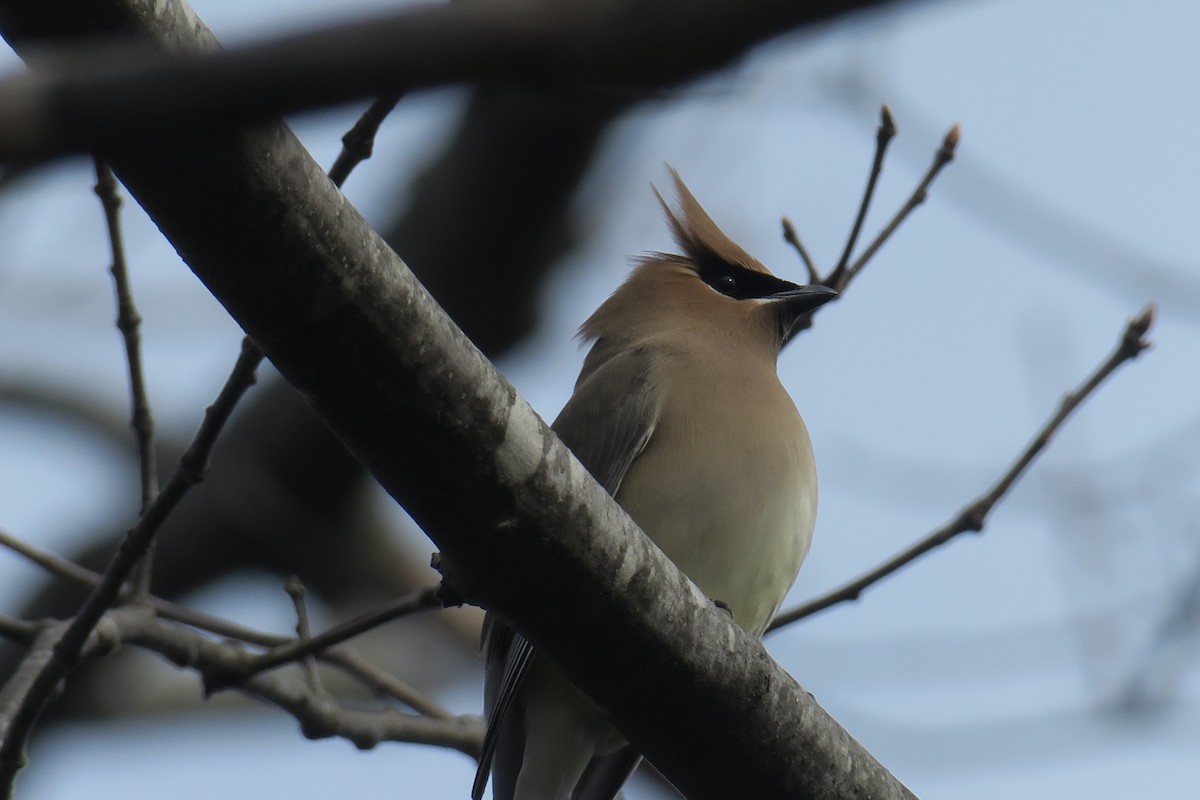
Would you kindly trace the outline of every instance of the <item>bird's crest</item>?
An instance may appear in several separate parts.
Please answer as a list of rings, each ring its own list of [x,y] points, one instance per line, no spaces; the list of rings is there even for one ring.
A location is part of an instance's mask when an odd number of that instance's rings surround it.
[[[725,235],[690,192],[676,171],[667,165],[676,188],[678,211],[673,210],[655,188],[655,193],[664,209],[668,224],[682,254],[650,253],[637,260],[637,265],[624,282],[580,327],[579,338],[583,343],[604,338],[626,341],[668,324],[679,325],[697,318],[691,310],[672,315],[663,313],[662,304],[676,299],[688,307],[699,296],[708,302],[710,292],[702,289],[705,275],[728,272],[729,266],[755,273],[765,281],[777,281],[768,269]],[[736,310],[726,302],[706,305],[708,315],[718,313],[718,307],[724,307],[724,313],[750,314],[752,303]]]
[[[728,237],[716,224],[692,194],[674,169],[667,165],[675,185],[679,213],[674,212],[655,187],[655,193],[664,210],[675,240],[689,258],[698,261],[714,258],[761,273],[771,274],[767,268]]]

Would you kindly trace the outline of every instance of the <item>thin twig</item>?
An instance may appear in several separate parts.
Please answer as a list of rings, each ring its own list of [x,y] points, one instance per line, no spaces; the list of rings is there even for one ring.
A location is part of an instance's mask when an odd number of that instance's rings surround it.
[[[946,135],[935,154],[933,163],[906,202],[857,259],[846,267],[847,254],[852,252],[870,204],[888,145],[895,134],[896,129],[889,109],[885,104],[881,110],[881,122],[877,132],[876,146],[871,171],[852,230],[838,265],[822,280],[819,276],[819,272],[788,219],[783,219],[784,237],[800,254],[805,263],[810,282],[822,284],[842,293],[868,262],[913,210],[926,199],[929,187],[943,168],[952,160],[960,137],[959,125],[954,125]],[[812,327],[814,311],[798,317],[787,334],[787,341],[794,339],[799,333]]]
[[[334,666],[363,683],[374,692],[397,700],[426,715],[449,718],[450,712],[422,693],[372,664],[349,648],[330,646],[316,654],[317,658]],[[263,632],[150,595],[146,602],[159,617],[235,640],[268,648],[288,645],[294,641],[293,637]],[[34,547],[4,531],[0,531],[0,546],[8,548],[38,565],[50,573],[91,588],[99,585],[103,576],[60,556]],[[3,635],[11,631],[0,631],[0,635],[18,641],[20,632],[12,627],[13,635]]]
[[[380,668],[350,648],[336,647],[317,654],[317,658],[338,667],[348,674],[352,675],[378,694],[395,699],[424,715],[442,719],[451,719],[455,715],[428,696],[410,685]]]
[[[62,557],[36,547],[0,529],[0,547],[6,548],[31,561],[50,573],[90,587],[96,586],[101,579],[101,575]]]
[[[351,172],[359,163],[370,158],[373,153],[375,137],[383,121],[401,99],[402,93],[382,95],[363,113],[352,128],[342,137],[343,149],[328,172],[329,177],[340,189]]]
[[[208,409],[197,433],[162,491],[126,535],[99,584],[95,587],[54,648],[52,655],[31,685],[15,713],[10,718],[0,750],[0,797],[11,797],[14,777],[25,762],[25,743],[42,710],[61,681],[78,662],[84,644],[104,612],[113,605],[132,569],[144,554],[164,521],[191,487],[203,479],[213,445],[241,395],[254,383],[256,369],[262,358],[261,352],[247,340],[236,365],[216,400]]]
[[[778,615],[768,628],[770,632],[844,602],[857,600],[864,590],[962,533],[982,531],[991,510],[1028,468],[1066,420],[1119,366],[1135,358],[1152,344],[1145,338],[1154,321],[1155,307],[1152,303],[1128,322],[1117,346],[1107,358],[1079,387],[1065,395],[1056,411],[998,481],[986,492],[967,505],[948,523],[882,564],[843,586],[819,596],[800,606]]]
[[[141,494],[139,515],[145,514],[158,492],[158,482],[154,443],[154,421],[147,393],[141,353],[140,336],[141,318],[133,298],[119,213],[122,202],[114,174],[105,162],[96,157],[95,164],[97,179],[95,191],[101,201],[105,216],[112,256],[111,273],[113,278],[118,310],[116,326],[122,335],[129,375],[131,407],[131,426],[135,436],[139,460]],[[135,596],[140,599],[149,595],[154,553],[152,544],[140,563],[135,584]]]
[[[808,277],[808,283],[815,284],[821,282],[821,277],[809,252],[800,239],[791,220],[787,216],[783,216],[781,222],[785,241],[795,249],[800,257],[806,269]]]
[[[302,638],[274,648],[253,659],[236,672],[229,675],[216,676],[207,686],[210,692],[223,687],[227,683],[241,683],[251,676],[303,658],[345,641],[400,617],[441,606],[438,596],[438,586],[426,588],[400,598],[380,608],[362,614],[323,633],[307,639]]]
[[[311,632],[305,599],[305,587],[297,575],[291,575],[285,583],[285,590],[292,600],[297,622],[296,627],[297,641],[304,642],[310,640]],[[310,655],[305,657],[302,661],[308,686],[315,693],[322,693],[323,689],[315,659]]]
[[[837,264],[827,278],[827,285],[840,291],[846,284],[848,278],[846,271],[873,198],[887,148],[897,131],[889,107],[884,103],[880,113],[881,118],[877,133],[876,145],[870,175],[851,231]]]
[[[89,633],[104,612],[118,597],[132,568],[152,543],[155,533],[188,488],[203,479],[211,447],[241,394],[254,382],[254,374],[264,355],[247,336],[243,341],[241,354],[218,399],[208,410],[199,432],[181,459],[164,492],[148,505],[138,522],[128,533],[109,568],[94,587],[83,607],[55,646],[52,655],[9,720],[7,714],[0,723],[8,722],[0,749],[0,796],[10,795],[13,778],[24,762],[24,743],[55,686],[76,663]],[[334,178],[339,185],[356,165],[369,156],[374,133],[399,98],[383,98],[372,105],[344,139],[345,148],[355,152],[338,159],[339,175]],[[22,547],[12,548],[74,579],[86,578],[77,566],[59,559],[51,560]],[[229,630],[229,625],[210,625],[221,620],[207,619],[209,626]],[[136,319],[136,309],[126,318],[123,302],[121,319]],[[123,333],[127,328],[136,333],[136,323],[122,326]],[[105,201],[106,212],[116,207]],[[104,182],[103,176],[98,172],[98,185]],[[109,194],[115,198],[115,184]],[[131,295],[128,308],[133,309]],[[251,633],[239,627],[241,633]]]
[[[44,673],[47,665],[51,662],[56,645],[61,639],[64,631],[68,626],[68,622],[52,622],[42,625],[28,645],[27,653],[0,689],[0,732],[6,743],[13,732],[13,725],[23,704],[32,693],[33,687]],[[24,765],[24,748],[16,750],[16,756],[22,763],[16,764],[17,769]],[[11,785],[4,790],[3,797],[8,800],[12,797]]]
[[[870,259],[895,231],[908,215],[927,198],[928,188],[943,168],[953,160],[960,137],[960,128],[956,123],[946,134],[941,145],[935,153],[934,160],[919,184],[906,202],[891,220],[846,271],[838,289],[843,288],[858,274]]]
[[[21,644],[27,647],[32,644],[40,629],[38,624],[3,614],[0,614],[0,638]]]
[[[243,684],[232,688],[275,705],[293,716],[300,724],[302,733],[310,739],[343,737],[363,750],[384,741],[397,741],[453,748],[473,757],[477,756],[483,739],[483,722],[476,716],[412,714],[394,708],[368,709],[348,708],[327,694],[313,691],[306,683],[285,672],[252,676]],[[160,620],[144,607],[129,606],[107,612],[105,627],[110,641],[98,642],[98,646],[133,645],[151,650],[179,665],[195,671],[202,677],[211,671],[228,673],[231,663],[243,660],[247,654],[236,644],[214,641],[187,629]]]
[[[292,637],[265,633],[150,595],[146,601],[158,616],[226,637],[265,647],[273,647],[292,641]],[[103,581],[103,575],[88,569],[56,554],[35,547],[0,529],[0,545],[26,558],[52,574],[93,589]]]

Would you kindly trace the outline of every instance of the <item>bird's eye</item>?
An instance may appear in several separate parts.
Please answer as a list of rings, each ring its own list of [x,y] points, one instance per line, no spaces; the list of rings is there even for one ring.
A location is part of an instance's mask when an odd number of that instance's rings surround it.
[[[720,274],[714,282],[714,288],[721,293],[732,297],[738,290],[738,283],[735,277],[729,274]]]

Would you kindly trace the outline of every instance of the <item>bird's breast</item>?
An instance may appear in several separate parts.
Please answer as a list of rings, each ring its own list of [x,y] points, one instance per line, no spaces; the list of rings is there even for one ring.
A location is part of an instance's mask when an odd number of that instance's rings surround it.
[[[772,369],[753,369],[754,364],[724,365],[724,369],[708,370],[685,363],[664,365],[662,408],[653,434],[643,453],[633,462],[615,497],[639,525],[710,598],[728,603],[739,625],[759,636],[787,593],[808,550],[815,520],[817,485],[809,435],[794,405]]]

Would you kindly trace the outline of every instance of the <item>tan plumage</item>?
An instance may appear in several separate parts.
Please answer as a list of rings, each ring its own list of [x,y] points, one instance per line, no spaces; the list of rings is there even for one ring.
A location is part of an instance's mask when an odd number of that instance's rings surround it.
[[[573,394],[553,426],[558,435],[649,536],[708,596],[727,604],[739,625],[761,636],[794,579],[810,544],[816,511],[816,472],[805,424],[776,376],[775,363],[796,319],[836,295],[823,287],[800,287],[779,279],[722,233],[672,170],[681,208],[678,216],[662,203],[681,255],[649,255],[581,327],[581,338],[593,342]],[[501,800],[611,800],[640,758],[605,718],[509,627],[490,616],[485,635],[489,732],[472,797],[479,799],[494,755],[494,797]]]

